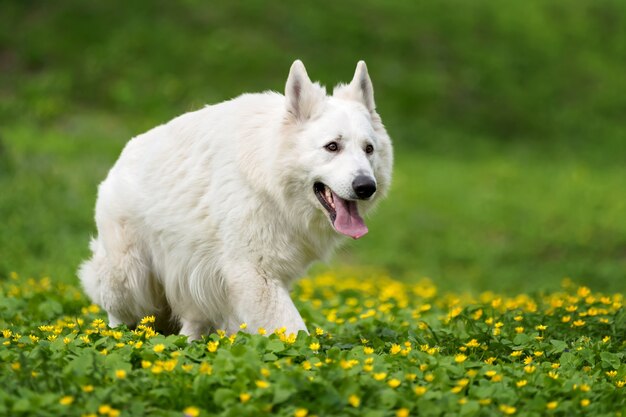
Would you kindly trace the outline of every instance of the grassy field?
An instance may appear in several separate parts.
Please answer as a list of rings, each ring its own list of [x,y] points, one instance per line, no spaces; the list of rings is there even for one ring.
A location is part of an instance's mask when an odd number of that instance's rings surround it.
[[[201,341],[187,343],[184,337],[155,334],[151,327],[153,318],[146,317],[134,332],[124,328],[108,329],[97,306],[89,305],[77,288],[44,280],[27,280],[14,275],[0,286],[0,414],[16,416],[166,416],[170,417],[225,416],[365,416],[369,417],[454,416],[617,416],[626,410],[626,368],[624,354],[626,317],[621,294],[605,295],[568,283],[562,290],[540,296],[517,295],[513,298],[488,292],[478,296],[441,294],[430,281],[407,285],[381,275],[326,275],[304,280],[293,294],[312,334],[287,335],[282,330],[240,328],[253,334],[228,335],[218,331]]]
[[[96,189],[126,142],[131,137],[188,110],[236,96],[244,91],[282,90],[289,65],[297,56],[305,61],[312,77],[329,85],[350,79],[357,59],[366,58],[375,85],[378,106],[396,147],[395,181],[389,198],[369,221],[371,234],[340,252],[331,268],[347,264],[386,271],[403,280],[429,276],[445,288],[516,291],[556,288],[565,275],[600,290],[626,290],[626,190],[622,185],[626,172],[626,138],[621,110],[626,107],[624,78],[626,42],[618,30],[626,15],[623,1],[553,2],[549,7],[536,0],[503,7],[489,0],[464,4],[448,1],[412,5],[366,1],[319,6],[303,3],[289,13],[276,2],[249,2],[245,5],[204,6],[192,1],[176,6],[167,2],[138,2],[119,13],[115,3],[92,4],[71,0],[52,4],[5,2],[0,7],[0,180],[0,277],[12,272],[74,282],[76,266],[87,254],[87,239],[95,232],[92,218]]]
[[[303,417],[342,415],[378,417],[437,416],[621,416],[626,410],[625,317],[623,303],[626,281],[626,132],[623,121],[626,104],[626,2],[618,0],[502,2],[495,0],[413,2],[361,0],[285,3],[274,1],[221,2],[181,1],[87,2],[79,0],[48,2],[0,1],[0,416],[244,416],[273,415]],[[317,265],[293,292],[311,335],[242,328],[253,335],[217,332],[189,345],[183,337],[154,334],[148,317],[137,330],[106,328],[106,315],[84,297],[74,275],[94,231],[93,212],[97,186],[130,138],[182,113],[250,91],[282,90],[289,66],[296,57],[304,61],[311,77],[329,86],[350,79],[357,61],[365,58],[375,86],[378,109],[394,141],[396,159],[392,192],[368,221],[370,234],[346,245],[328,265]]]

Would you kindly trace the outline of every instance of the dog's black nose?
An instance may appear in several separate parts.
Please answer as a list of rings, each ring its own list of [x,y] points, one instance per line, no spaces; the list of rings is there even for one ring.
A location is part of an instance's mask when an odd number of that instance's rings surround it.
[[[358,197],[358,198],[362,199],[366,199],[372,196],[376,190],[376,184],[373,178],[365,175],[358,175],[354,180],[352,184],[353,189]]]

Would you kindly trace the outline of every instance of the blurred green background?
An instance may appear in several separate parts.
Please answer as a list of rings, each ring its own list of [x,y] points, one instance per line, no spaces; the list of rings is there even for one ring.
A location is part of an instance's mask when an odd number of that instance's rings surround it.
[[[88,255],[88,238],[96,232],[92,216],[97,187],[129,138],[184,112],[233,97],[247,91],[282,90],[293,59],[302,58],[311,77],[329,86],[351,79],[357,60],[365,59],[375,86],[378,109],[396,146],[393,192],[369,221],[370,235],[349,244],[335,256],[331,269],[349,265],[385,271],[402,280],[428,276],[445,289],[524,291],[555,288],[566,275],[597,290],[625,291],[626,282],[626,1],[499,1],[495,0],[449,1],[306,1],[302,2],[108,1],[62,0],[53,2],[4,0],[0,7],[0,277],[12,271],[74,282],[78,262]]]

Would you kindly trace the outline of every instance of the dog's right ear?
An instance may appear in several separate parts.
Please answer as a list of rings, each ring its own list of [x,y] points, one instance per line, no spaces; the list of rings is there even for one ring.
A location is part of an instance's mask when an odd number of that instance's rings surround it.
[[[285,89],[286,105],[288,113],[292,115],[297,121],[304,121],[310,119],[316,112],[322,103],[326,94],[325,90],[318,84],[311,81],[301,60],[296,60],[291,66]]]

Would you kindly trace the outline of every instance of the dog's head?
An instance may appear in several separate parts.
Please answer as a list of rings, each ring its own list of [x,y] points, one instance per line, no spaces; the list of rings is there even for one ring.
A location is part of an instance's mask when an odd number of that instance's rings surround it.
[[[298,183],[307,189],[299,192],[305,192],[317,216],[324,215],[337,232],[356,239],[366,234],[368,230],[362,217],[387,191],[391,181],[392,155],[391,141],[375,109],[373,87],[364,61],[359,61],[351,83],[336,86],[332,96],[327,96],[324,88],[310,80],[302,62],[298,60],[292,64],[286,85],[286,123],[290,130],[290,145],[296,148],[297,161],[292,162],[299,174]]]

